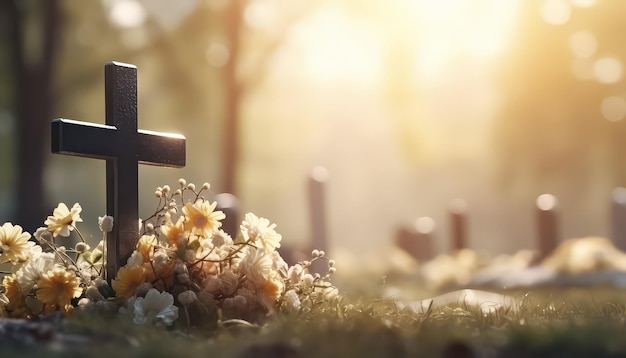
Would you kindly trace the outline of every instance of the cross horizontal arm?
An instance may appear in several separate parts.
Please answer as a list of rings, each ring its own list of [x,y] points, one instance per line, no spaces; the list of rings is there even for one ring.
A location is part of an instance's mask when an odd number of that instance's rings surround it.
[[[138,130],[138,159],[141,164],[145,164],[161,166],[166,166],[180,168],[185,166],[186,162],[186,140],[184,136],[176,134],[165,133],[143,130]]]
[[[59,118],[52,121],[51,132],[51,145],[52,153],[56,153],[93,158],[106,159],[115,158],[117,153],[114,147],[110,144],[114,142],[115,134],[117,130],[115,126],[104,125]]]

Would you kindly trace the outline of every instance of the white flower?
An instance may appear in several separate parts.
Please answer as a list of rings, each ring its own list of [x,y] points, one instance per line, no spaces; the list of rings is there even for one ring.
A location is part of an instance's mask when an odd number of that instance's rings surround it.
[[[162,322],[166,325],[171,325],[178,317],[178,308],[174,304],[174,299],[172,295],[166,292],[160,292],[154,288],[149,290],[145,297],[139,297],[135,298],[133,303],[134,313],[134,323],[139,324],[158,323]]]
[[[21,266],[16,273],[16,279],[23,293],[28,293],[41,277],[45,273],[53,270],[56,268],[63,268],[57,257],[54,253],[40,253],[36,254]]]
[[[240,227],[242,236],[245,242],[256,243],[258,242],[268,253],[280,247],[280,243],[282,236],[275,231],[276,224],[271,224],[269,220],[265,218],[260,218],[252,213],[247,213]]]
[[[111,232],[113,227],[114,222],[114,218],[111,216],[106,216],[102,217],[98,217],[98,223],[99,227],[102,232]]]
[[[272,271],[273,262],[270,255],[265,250],[252,248],[250,247],[240,263],[239,270],[246,275],[247,279],[257,285],[261,285],[266,283]]]
[[[283,297],[284,301],[283,302],[283,306],[287,311],[292,312],[298,312],[301,308],[301,302],[295,290],[290,290],[285,293]]]
[[[304,269],[301,264],[296,264],[289,268],[288,273],[288,277],[291,284],[295,285],[300,283],[303,278],[304,270]]]

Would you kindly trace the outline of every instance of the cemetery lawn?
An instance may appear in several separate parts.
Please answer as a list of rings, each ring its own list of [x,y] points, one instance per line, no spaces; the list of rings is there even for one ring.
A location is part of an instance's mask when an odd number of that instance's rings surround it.
[[[91,315],[74,315],[55,324],[55,331],[32,332],[35,344],[0,336],[0,357],[176,357],[180,356],[243,357],[509,357],[626,357],[626,291],[597,288],[582,288],[509,293],[521,300],[520,309],[504,308],[485,314],[475,307],[445,306],[419,313],[399,310],[392,300],[343,300],[322,308],[315,314],[280,315],[270,318],[261,325],[250,325],[234,322],[225,322],[224,326],[214,330],[186,331],[136,325],[115,317],[98,317]]]

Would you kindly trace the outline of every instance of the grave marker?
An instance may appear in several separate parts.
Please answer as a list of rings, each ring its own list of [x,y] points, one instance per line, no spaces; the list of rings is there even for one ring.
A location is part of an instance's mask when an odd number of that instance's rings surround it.
[[[420,217],[415,221],[413,226],[409,227],[403,226],[397,231],[395,239],[395,244],[403,249],[420,262],[426,262],[430,260],[434,257],[433,238],[433,234],[435,227],[435,221],[429,217]]]
[[[326,220],[325,186],[329,176],[328,170],[322,166],[316,166],[311,171],[309,176],[308,189],[310,209],[310,213],[312,240],[312,249],[316,249],[328,252],[327,227]],[[320,261],[316,261],[309,270],[318,273],[322,273],[325,265]]]
[[[452,252],[461,250],[467,248],[467,204],[465,200],[458,198],[451,201],[448,210],[450,215],[451,233],[451,248]]]
[[[137,119],[137,68],[133,65],[116,62],[110,62],[105,65],[105,125],[62,119],[52,120],[52,152],[62,154],[106,160],[106,214],[114,217],[113,231],[107,234],[106,251],[106,279],[109,281],[114,278],[117,271],[124,264],[135,248],[139,233],[138,224],[138,164],[147,164],[160,166],[181,167],[185,166],[185,137],[180,135],[138,130]]]
[[[611,195],[611,239],[616,248],[620,249],[622,251],[626,252],[626,188],[620,187],[614,189]]]
[[[239,231],[240,223],[240,219],[241,213],[239,201],[235,195],[228,193],[220,193],[215,196],[215,200],[217,203],[216,210],[222,211],[226,217],[222,221],[222,230],[228,234],[234,239],[237,237]]]
[[[558,245],[559,239],[558,214],[558,200],[554,195],[548,194],[542,194],[536,199],[537,215],[537,228],[539,252],[539,259],[542,260],[551,254]]]

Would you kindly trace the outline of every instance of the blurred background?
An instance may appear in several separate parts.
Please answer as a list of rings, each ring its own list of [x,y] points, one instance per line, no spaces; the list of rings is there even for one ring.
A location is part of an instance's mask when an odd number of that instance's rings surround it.
[[[18,222],[30,231],[42,224],[58,202],[82,203],[83,230],[98,239],[97,217],[105,214],[105,162],[50,154],[50,121],[57,117],[104,123],[104,63],[115,60],[138,66],[139,128],[180,133],[187,137],[187,166],[183,169],[140,167],[140,217],[149,216],[155,208],[154,187],[166,184],[175,187],[180,176],[198,185],[210,181],[212,193],[231,192],[239,198],[243,209],[276,222],[286,245],[303,245],[311,239],[306,182],[312,167],[323,165],[329,174],[326,190],[328,235],[331,251],[348,252],[369,265],[384,259],[381,250],[391,244],[398,226],[411,224],[422,215],[435,219],[435,251],[446,252],[449,246],[446,209],[453,198],[464,198],[469,206],[469,247],[494,255],[536,246],[533,210],[536,196],[547,192],[559,197],[563,237],[609,234],[609,202],[612,189],[626,184],[626,92],[624,75],[626,2],[606,0],[315,0],[100,0],[0,0],[0,220]]]

